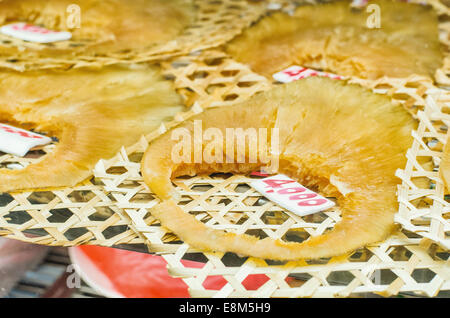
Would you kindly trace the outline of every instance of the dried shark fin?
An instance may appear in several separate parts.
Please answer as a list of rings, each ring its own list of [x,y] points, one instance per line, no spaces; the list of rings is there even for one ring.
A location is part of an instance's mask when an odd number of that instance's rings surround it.
[[[142,161],[142,170],[145,182],[163,201],[149,211],[166,227],[195,248],[205,251],[233,252],[244,255],[279,260],[310,259],[340,255],[371,243],[385,239],[394,228],[394,215],[398,208],[396,191],[399,181],[395,176],[396,169],[403,167],[406,162],[405,153],[412,143],[411,132],[415,125],[412,119],[401,107],[393,105],[387,97],[373,93],[357,85],[348,85],[342,82],[323,78],[309,78],[281,86],[251,98],[245,102],[225,108],[209,109],[179,126],[193,134],[195,120],[201,120],[204,129],[213,128],[219,129],[224,136],[227,128],[278,128],[280,133],[279,141],[280,145],[279,172],[286,174],[308,187],[313,187],[326,196],[336,196],[342,212],[342,220],[336,224],[333,230],[300,243],[289,242],[267,238],[262,239],[246,234],[238,234],[210,228],[176,205],[177,193],[171,182],[171,178],[182,175],[223,172],[248,173],[258,168],[262,163],[177,163],[172,160],[172,152],[177,141],[172,138],[173,129],[151,143]]]
[[[117,66],[95,71],[78,69],[65,72],[30,72],[24,73],[6,72],[0,73],[0,103],[2,107],[0,114],[0,120],[30,127],[57,137],[59,141],[54,151],[44,156],[40,162],[32,164],[21,170],[0,169],[0,192],[49,187],[73,186],[91,176],[95,164],[101,159],[108,159],[114,156],[122,146],[129,146],[136,142],[143,136],[158,128],[162,121],[171,119],[175,114],[183,109],[180,97],[175,92],[170,82],[163,80],[157,68],[144,66],[139,69],[129,69]]]
[[[314,5],[305,5],[298,8],[292,16],[284,13],[276,13],[263,19],[227,45],[227,52],[237,60],[249,64],[254,71],[269,77],[273,74],[294,64],[309,67],[322,69],[346,76],[353,76],[370,79],[376,79],[384,76],[396,78],[408,77],[413,74],[426,76],[432,78],[442,63],[442,56],[439,39],[437,15],[431,7],[410,3],[387,0],[369,1],[368,6],[360,9],[352,8],[349,1],[339,1]]]
[[[443,180],[446,188],[446,193],[450,193],[450,137],[447,137],[447,141],[445,146],[443,150],[443,154],[439,167],[440,176]]]

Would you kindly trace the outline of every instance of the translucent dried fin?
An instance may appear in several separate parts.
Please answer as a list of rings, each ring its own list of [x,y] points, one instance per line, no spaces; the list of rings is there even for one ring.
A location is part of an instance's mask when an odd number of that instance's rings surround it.
[[[396,189],[399,181],[394,174],[396,169],[403,167],[406,161],[405,154],[411,143],[410,131],[414,128],[414,122],[401,107],[392,105],[385,96],[375,94],[358,86],[321,78],[310,78],[278,87],[250,99],[244,103],[220,109],[210,109],[179,126],[192,132],[193,121],[202,120],[204,128],[216,127],[224,133],[227,128],[281,128],[280,139],[282,152],[280,158],[279,171],[299,180],[304,185],[314,187],[324,194],[336,196],[342,211],[342,220],[329,232],[300,243],[294,243],[268,238],[261,240],[248,235],[239,235],[209,228],[177,206],[174,200],[177,196],[170,178],[183,174],[193,175],[198,172],[224,172],[247,173],[260,167],[262,162],[235,164],[199,163],[195,164],[173,163],[171,155],[176,141],[172,140],[172,130],[151,143],[143,159],[142,165],[144,181],[164,201],[150,211],[165,226],[193,247],[208,251],[234,252],[240,254],[270,259],[287,260],[305,258],[317,258],[339,255],[385,238],[391,233],[397,208]],[[349,190],[343,195],[329,182],[333,175]]]
[[[446,193],[450,193],[450,138],[447,138],[447,141],[443,151],[443,155],[440,164],[440,175],[444,182],[447,190]]]
[[[7,119],[20,124],[28,124],[44,132],[50,132],[59,139],[56,149],[38,162],[18,171],[0,170],[0,191],[8,191],[47,187],[72,186],[90,176],[95,165],[101,159],[109,159],[117,153],[122,146],[129,146],[138,141],[141,136],[149,133],[158,128],[162,121],[169,119],[182,109],[180,98],[168,82],[162,80],[156,68],[148,67],[131,71],[125,68],[111,67],[98,72],[83,70],[75,70],[67,72],[40,72],[20,74],[11,72],[4,73],[1,78],[0,103],[4,105],[0,118]]]
[[[440,48],[437,15],[432,8],[416,4],[387,0],[370,1],[371,8],[351,9],[349,1],[339,1],[316,5],[305,5],[298,8],[292,16],[282,13],[273,14],[247,30],[228,45],[227,50],[234,58],[251,66],[253,70],[269,77],[274,73],[294,64],[324,69],[342,75],[372,79],[376,79],[384,76],[401,78],[416,74],[433,78],[435,71],[442,65],[442,56]]]

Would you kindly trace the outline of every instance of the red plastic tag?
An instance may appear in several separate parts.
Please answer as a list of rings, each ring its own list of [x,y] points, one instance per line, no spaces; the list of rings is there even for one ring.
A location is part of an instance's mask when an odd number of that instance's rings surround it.
[[[22,23],[15,23],[3,26],[0,28],[0,32],[6,35],[19,39],[32,42],[43,43],[48,43],[60,41],[69,40],[73,35],[69,32],[60,32],[51,30],[30,24],[20,22]]]
[[[44,145],[52,142],[51,138],[22,129],[8,125],[4,124],[0,124],[0,151],[21,157],[25,155],[30,149],[39,145]]]
[[[280,206],[298,215],[302,216],[311,214],[334,207],[335,203],[306,188],[294,180],[282,174],[278,174],[267,178],[254,181],[250,185],[259,192],[270,200],[276,203]]]
[[[287,83],[301,79],[309,77],[319,76],[333,78],[331,79],[342,80],[346,78],[335,74],[317,71],[315,70],[294,65],[280,72],[274,74],[273,77],[277,82]]]

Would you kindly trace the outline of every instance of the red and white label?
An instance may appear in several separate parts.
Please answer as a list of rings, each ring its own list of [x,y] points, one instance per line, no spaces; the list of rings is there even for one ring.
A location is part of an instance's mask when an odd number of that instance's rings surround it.
[[[317,76],[328,77],[334,79],[341,80],[345,78],[335,74],[317,71],[315,70],[298,66],[292,66],[282,71],[274,74],[273,73],[273,77],[277,82],[287,83],[302,79],[304,78]]]
[[[367,6],[368,3],[369,5],[369,0],[353,0],[351,4],[352,7],[361,8]],[[410,3],[414,3],[427,6],[426,5],[428,4],[427,1],[413,0],[399,0],[402,2]]]
[[[26,23],[15,23],[0,27],[0,32],[6,35],[19,39],[32,42],[43,43],[48,43],[67,40],[71,39],[72,35],[70,32],[60,32],[51,30],[30,24]]]
[[[294,180],[282,174],[277,175],[255,181],[250,184],[253,188],[270,200],[276,203],[280,206],[300,216],[304,216],[334,207],[335,203],[306,188]]]
[[[48,137],[25,130],[8,125],[4,124],[0,124],[0,151],[17,156],[23,157],[28,151],[34,147],[41,145],[45,145],[51,143],[52,139]]]
[[[260,171],[255,171],[251,173],[250,176],[257,177],[269,177],[270,175],[270,174]]]
[[[356,8],[362,8],[368,5],[369,4],[369,0],[353,0],[350,6]],[[400,0],[400,2],[414,3],[426,6],[427,5],[428,5],[427,1],[423,0],[424,1],[416,0]]]

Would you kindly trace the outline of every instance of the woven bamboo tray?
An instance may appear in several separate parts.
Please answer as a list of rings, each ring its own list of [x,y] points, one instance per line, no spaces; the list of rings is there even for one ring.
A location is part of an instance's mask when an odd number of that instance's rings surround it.
[[[402,181],[398,191],[400,206],[396,219],[400,229],[384,242],[371,245],[344,256],[314,261],[274,262],[252,258],[243,258],[230,253],[203,253],[190,247],[160,225],[148,212],[158,201],[144,183],[140,171],[140,161],[149,141],[181,121],[211,106],[226,106],[243,100],[260,91],[271,89],[273,83],[233,60],[218,47],[164,60],[161,64],[167,78],[171,79],[190,109],[131,147],[122,149],[113,159],[100,161],[93,172],[93,177],[76,187],[36,192],[13,193],[2,197],[0,204],[0,235],[29,242],[48,245],[71,246],[82,244],[110,246],[121,244],[146,244],[150,252],[160,254],[167,260],[169,273],[187,282],[193,297],[333,297],[357,296],[367,293],[379,293],[386,296],[410,292],[421,295],[434,296],[440,291],[450,290],[449,247],[449,205],[438,170],[449,122],[450,97],[447,91],[436,86],[449,84],[448,62],[437,74],[437,83],[415,76],[405,79],[383,79],[373,82],[356,79],[350,80],[392,97],[395,102],[400,103],[419,121],[418,129],[413,132],[414,142],[407,155],[408,161],[406,167],[396,173]],[[175,182],[182,197],[179,203],[185,210],[212,227],[249,234],[294,240],[321,234],[340,220],[339,207],[307,217],[299,217],[285,211],[262,197],[247,184],[253,179],[249,176],[221,174],[184,179],[179,177]],[[16,158],[6,155],[0,157],[0,164],[4,166],[14,164],[25,165],[39,160],[39,156],[53,150],[54,144],[39,150],[28,158]],[[219,290],[205,290],[203,283],[209,276],[223,275],[228,283]],[[248,290],[244,287],[246,278],[255,274],[264,274],[268,281],[257,290]],[[206,262],[202,269],[183,266],[181,259],[194,259]],[[443,43],[448,43],[448,28],[444,22],[441,26]],[[418,157],[427,157],[418,163]]]

